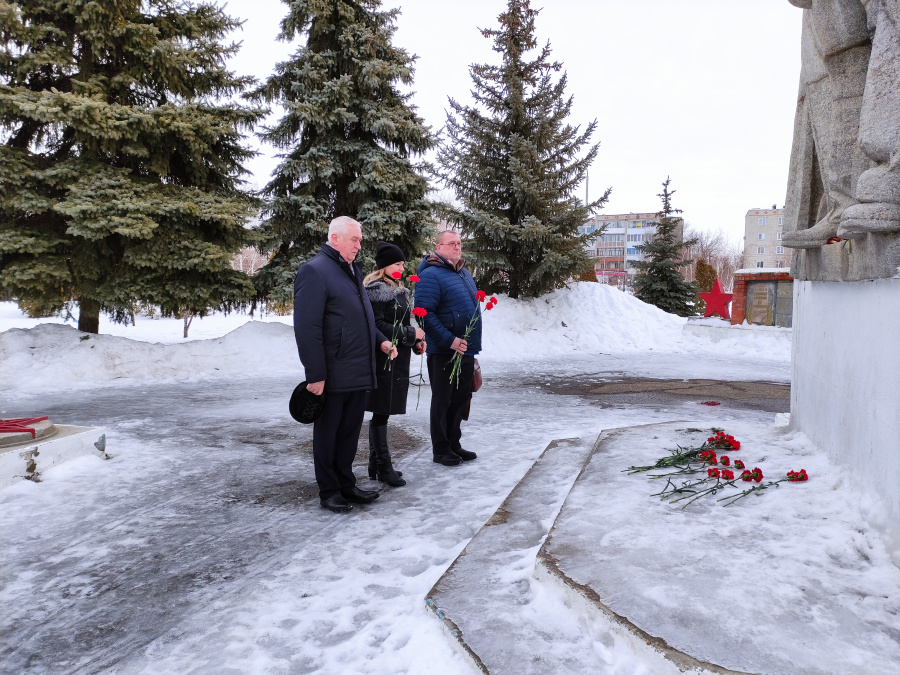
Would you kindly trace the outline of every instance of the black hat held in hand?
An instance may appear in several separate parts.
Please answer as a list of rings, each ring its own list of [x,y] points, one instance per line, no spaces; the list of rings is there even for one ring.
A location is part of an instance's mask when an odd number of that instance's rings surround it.
[[[289,411],[291,416],[297,421],[304,424],[312,424],[319,418],[324,408],[325,394],[319,395],[314,394],[306,389],[308,382],[304,381],[299,384],[292,393],[289,404]]]
[[[381,269],[398,262],[406,262],[405,256],[401,249],[397,246],[387,242],[379,241],[376,245],[376,251],[375,258],[376,268]]]

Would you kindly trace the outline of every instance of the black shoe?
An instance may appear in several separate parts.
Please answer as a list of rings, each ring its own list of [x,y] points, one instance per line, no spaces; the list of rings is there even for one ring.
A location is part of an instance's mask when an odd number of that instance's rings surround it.
[[[433,454],[433,462],[441,464],[445,466],[455,466],[461,464],[462,458],[454,453],[450,452],[446,454]]]
[[[336,494],[326,499],[320,499],[320,506],[336,513],[345,513],[351,511],[352,507],[343,496],[339,494]]]
[[[352,488],[346,488],[342,489],[341,494],[346,501],[359,504],[369,504],[373,502],[379,497],[379,493],[376,491],[367,491],[359,489],[355,484]]]
[[[460,457],[464,461],[469,461],[477,459],[477,454],[466,450],[461,448],[458,449],[454,449],[452,452]]]
[[[369,427],[370,453],[375,453],[376,472],[376,476],[379,481],[383,482],[392,487],[398,487],[406,485],[406,481],[401,478],[401,473],[394,470],[391,459],[387,438],[387,425]],[[371,476],[371,459],[370,461],[370,478]]]

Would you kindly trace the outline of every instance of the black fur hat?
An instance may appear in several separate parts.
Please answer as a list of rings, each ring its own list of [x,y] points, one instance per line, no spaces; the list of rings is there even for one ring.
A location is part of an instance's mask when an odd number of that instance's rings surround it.
[[[292,394],[289,404],[289,411],[292,417],[297,421],[304,424],[310,424],[315,422],[321,414],[324,408],[325,394],[319,395],[318,396],[307,390],[307,382],[303,381],[297,386]]]
[[[406,262],[405,256],[401,249],[395,245],[387,242],[379,241],[376,245],[376,251],[375,258],[376,268],[381,269],[398,262]]]

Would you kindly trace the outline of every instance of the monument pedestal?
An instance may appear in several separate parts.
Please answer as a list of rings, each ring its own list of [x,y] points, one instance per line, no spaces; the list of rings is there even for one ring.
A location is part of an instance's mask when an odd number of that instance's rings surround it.
[[[103,428],[71,425],[56,425],[46,419],[27,425],[34,429],[34,436],[26,430],[0,434],[0,488],[22,480],[39,480],[42,472],[64,461],[84,455],[95,454],[104,459],[109,458],[106,452],[106,436]]]

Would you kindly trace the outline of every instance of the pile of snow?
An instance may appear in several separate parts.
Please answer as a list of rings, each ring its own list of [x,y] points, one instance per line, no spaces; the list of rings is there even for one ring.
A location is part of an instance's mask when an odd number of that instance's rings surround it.
[[[218,339],[192,341],[174,345],[151,343],[106,335],[88,335],[66,325],[46,324],[30,329],[13,329],[0,333],[0,363],[2,367],[0,386],[5,390],[33,391],[88,388],[100,384],[166,379],[185,381],[221,376],[302,374],[292,328],[283,324],[252,321]]]
[[[579,282],[536,299],[512,301],[501,295],[494,310],[485,313],[483,320],[483,350],[493,360],[512,360],[570,354],[574,351],[610,353],[624,351],[671,348],[680,338],[685,319],[668,313],[605,284]]]

